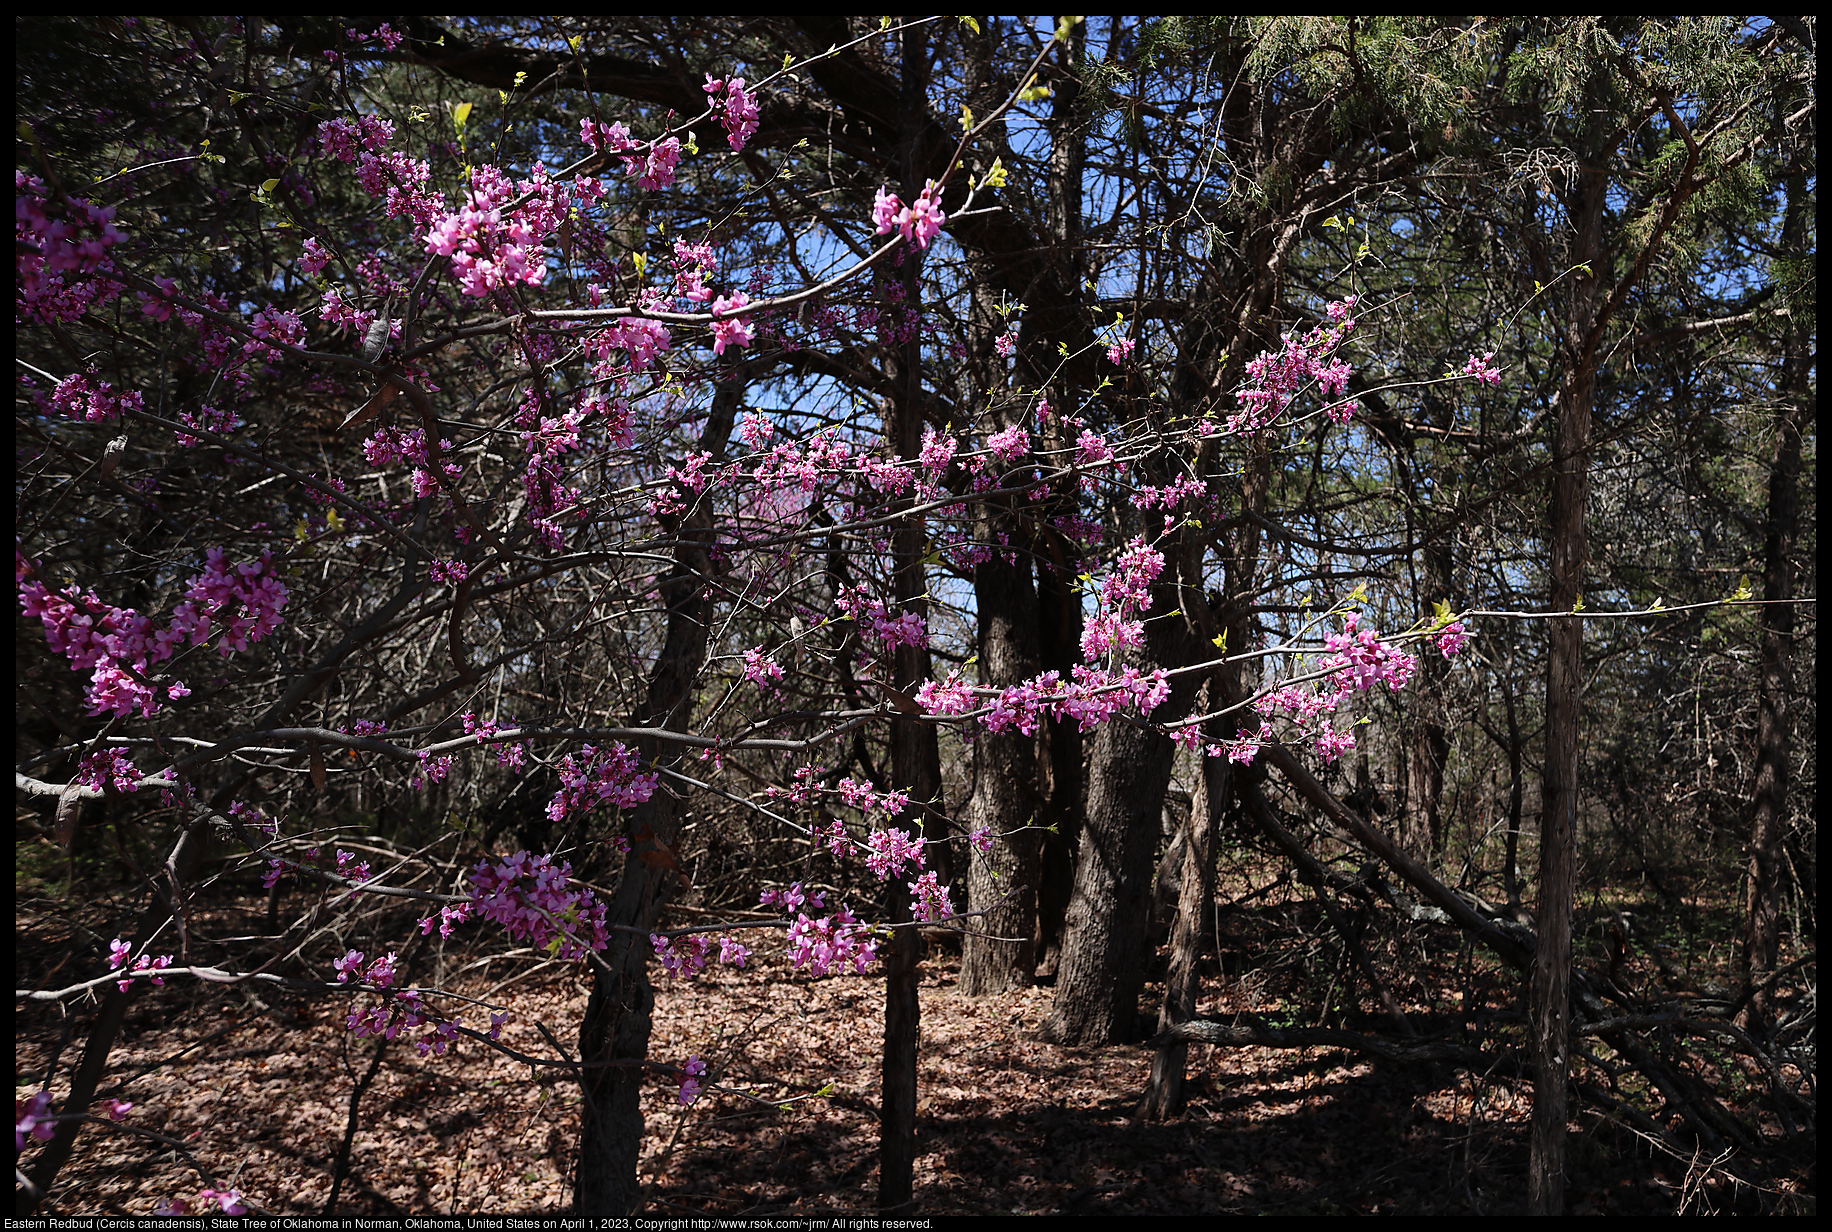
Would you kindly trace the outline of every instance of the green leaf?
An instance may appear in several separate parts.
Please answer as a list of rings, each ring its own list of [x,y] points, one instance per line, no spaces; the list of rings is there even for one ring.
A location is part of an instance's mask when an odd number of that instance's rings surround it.
[[[981,33],[981,29],[979,24],[975,18],[971,16],[958,16],[957,19],[960,23],[968,27],[976,35]]]
[[[1212,644],[1221,652],[1225,654],[1227,650],[1228,636],[1228,631],[1224,629],[1219,635],[1212,640]]]
[[[1731,597],[1730,602],[1741,602],[1750,600],[1754,595],[1749,575],[1745,574],[1740,577],[1737,589]]]
[[[271,178],[262,182],[260,188],[260,192],[264,195],[272,193],[279,186],[281,182],[279,178]]]
[[[465,102],[454,105],[453,116],[456,129],[462,134],[465,128],[473,107],[473,103]]]
[[[526,71],[518,71],[515,76],[512,83],[512,88],[518,89],[522,87],[528,77]]]

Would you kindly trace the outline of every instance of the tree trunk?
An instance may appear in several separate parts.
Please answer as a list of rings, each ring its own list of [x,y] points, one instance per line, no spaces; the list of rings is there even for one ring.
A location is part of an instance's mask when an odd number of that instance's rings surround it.
[[[679,802],[664,783],[648,801],[634,808],[630,822],[632,848],[607,911],[611,940],[593,968],[593,987],[580,1030],[581,1081],[584,1103],[575,1180],[575,1214],[591,1217],[629,1217],[641,1201],[637,1173],[643,1130],[640,1097],[655,998],[646,968],[652,950],[648,938],[679,876],[670,863],[679,832]],[[666,611],[665,639],[650,678],[647,707],[634,724],[685,732],[690,722],[694,688],[705,661],[712,604],[705,584],[713,571],[707,550],[714,530],[710,502],[702,502],[680,521],[674,563],[660,591]],[[718,385],[700,446],[722,461],[745,386],[735,371]],[[644,741],[637,749],[646,764],[652,764],[666,752],[657,741]],[[646,851],[668,857],[651,863],[641,858]]]
[[[1746,988],[1756,989],[1775,968],[1779,958],[1781,861],[1789,784],[1791,745],[1789,644],[1794,636],[1793,561],[1799,522],[1799,486],[1804,428],[1814,420],[1816,403],[1812,390],[1810,340],[1791,324],[1784,337],[1785,357],[1776,416],[1777,437],[1770,465],[1764,544],[1763,606],[1760,611],[1760,684],[1756,758],[1750,830],[1742,955]],[[1792,252],[1803,251],[1808,191],[1803,175],[1790,176],[1782,248]],[[1745,1015],[1746,1023],[1764,1023],[1771,1013],[1768,990],[1755,991]]]
[[[1569,1078],[1569,1006],[1575,862],[1575,831],[1578,808],[1583,619],[1574,615],[1551,619],[1547,670],[1546,747],[1543,771],[1537,952],[1531,980],[1530,1011],[1535,1090],[1529,1168],[1529,1209],[1533,1214],[1556,1215],[1563,1213]],[[1573,276],[1564,360],[1566,366],[1557,403],[1550,498],[1550,610],[1570,613],[1580,600],[1587,550],[1585,524],[1588,455],[1596,373],[1593,335],[1597,279],[1580,271]],[[1573,207],[1575,261],[1598,261],[1606,177],[1592,164],[1580,169]]]
[[[964,943],[959,989],[968,996],[986,995],[1029,984],[1036,968],[1035,929],[1040,846],[1035,828],[1037,768],[1036,740],[1014,729],[977,736],[974,791],[969,810],[969,829],[989,831],[990,850],[970,850],[969,898],[976,915]],[[975,567],[981,684],[996,688],[1012,686],[1036,674],[1037,601],[1024,562],[1013,564],[998,556]],[[1000,519],[982,519],[989,527]]]
[[[1214,836],[1227,800],[1229,763],[1224,759],[1208,757],[1198,749],[1192,773],[1192,800],[1165,993],[1158,1020],[1158,1033],[1194,1018],[1200,989],[1199,962],[1206,918],[1214,899]],[[1186,1098],[1184,1086],[1188,1043],[1179,1041],[1157,1051],[1138,1115],[1141,1120],[1168,1120],[1182,1114]]]
[[[1125,1042],[1133,1037],[1146,966],[1156,848],[1175,747],[1167,735],[1116,716],[1099,726],[1090,756],[1088,801],[1054,1004],[1041,1030],[1046,1037],[1068,1045]],[[1152,588],[1153,602],[1146,621],[1145,649],[1149,666],[1175,667],[1189,661],[1189,639],[1182,617],[1170,613],[1184,608],[1176,578],[1181,572],[1175,535],[1165,539],[1166,572]],[[1173,679],[1170,695],[1150,716],[1160,723],[1186,714],[1196,683],[1186,676]]]

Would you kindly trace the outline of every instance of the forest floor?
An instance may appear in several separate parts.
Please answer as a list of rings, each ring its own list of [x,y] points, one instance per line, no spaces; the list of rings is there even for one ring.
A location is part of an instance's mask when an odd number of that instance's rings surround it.
[[[1041,1042],[1035,1033],[1053,994],[1043,987],[972,999],[957,992],[958,957],[932,949],[923,966],[916,1204],[921,1214],[1514,1213],[1522,1202],[1531,1088],[1498,1076],[1475,1077],[1444,1067],[1390,1065],[1334,1050],[1190,1047],[1187,1111],[1180,1120],[1149,1125],[1133,1119],[1153,1055],[1142,1047],[1070,1048]],[[870,976],[810,978],[759,947],[749,969],[711,968],[699,979],[659,987],[652,1058],[676,1063],[701,1055],[716,1085],[690,1107],[679,1105],[675,1080],[658,1074],[648,1090],[642,1169],[650,1214],[873,1214],[877,1180],[876,1109],[883,984]],[[142,1214],[208,1184],[239,1189],[256,1212],[309,1215],[324,1210],[356,1085],[375,1049],[344,1031],[345,997],[262,1006],[230,991],[179,978],[137,993],[102,1093],[134,1102],[123,1124],[91,1123],[42,1214]],[[580,1122],[577,1087],[465,1039],[452,1055],[421,1057],[404,1038],[390,1046],[362,1099],[340,1214],[564,1212]],[[1688,1162],[1621,1148],[1620,1137],[1588,1116],[1574,1123],[1572,1206],[1577,1213],[1658,1214],[1713,1205]],[[447,987],[511,1009],[505,1045],[550,1056],[536,1023],[570,1046],[586,999],[578,972],[509,958],[478,965],[454,950],[442,956]],[[58,1049],[57,1092],[80,1052],[90,1006],[21,1007],[15,1019],[17,1095],[28,1097]],[[1280,1003],[1263,972],[1248,980],[1210,972],[1200,1013],[1215,1017]],[[18,917],[21,979],[50,971],[74,938],[29,909]]]

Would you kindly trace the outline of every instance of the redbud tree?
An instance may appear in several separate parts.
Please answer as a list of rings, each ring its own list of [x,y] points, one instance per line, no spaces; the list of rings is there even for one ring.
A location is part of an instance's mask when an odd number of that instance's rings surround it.
[[[688,1104],[719,1081],[703,1056],[649,1057],[650,970],[681,978],[774,945],[814,975],[910,968],[916,924],[976,930],[1009,889],[963,875],[1022,847],[1030,816],[946,798],[940,768],[978,748],[1117,726],[1239,765],[1280,744],[1330,763],[1351,749],[1362,695],[1405,688],[1420,654],[1451,657],[1469,634],[1450,609],[1384,635],[1356,605],[1323,603],[1282,636],[1244,647],[1211,622],[1196,653],[1163,654],[1150,630],[1192,620],[1207,574],[1190,536],[1225,512],[1215,458],[1352,428],[1359,302],[1346,281],[1288,322],[1270,304],[1219,413],[1178,418],[1121,412],[1150,402],[1163,347],[1137,319],[1069,335],[975,282],[981,260],[950,237],[1004,211],[1007,111],[1039,100],[1038,73],[1071,24],[953,131],[905,133],[896,165],[843,167],[786,140],[753,144],[772,107],[849,55],[907,54],[920,26],[900,26],[800,57],[696,63],[681,106],[629,105],[610,92],[465,89],[420,66],[409,33],[381,23],[301,34],[242,21],[120,21],[89,28],[71,54],[103,85],[66,114],[24,117],[16,176],[20,789],[66,848],[100,826],[141,883],[139,918],[94,921],[100,944],[39,1000],[101,998],[83,1058],[19,1110],[27,1204],[48,1192],[92,1112],[119,1119],[132,1103],[104,1091],[108,1048],[130,1001],[180,980],[264,984],[337,1001],[342,1030],[433,1056],[480,1047],[577,1073],[588,1094],[580,1209],[628,1210],[643,1081],[665,1081]],[[664,929],[661,909],[690,880],[680,853],[685,818],[730,809],[799,850],[809,872],[744,887],[767,922]],[[591,970],[597,987],[584,1024],[531,1024],[418,978],[423,953],[458,933]],[[1048,584],[1074,599],[1074,632],[1052,659],[974,660],[985,586],[1049,544]],[[212,885],[269,895],[272,937],[231,945],[193,920]],[[167,1211],[247,1208],[196,1160],[201,1181],[174,1180]],[[1197,681],[1245,661],[1272,663],[1244,692],[1195,709]],[[433,819],[438,839],[403,846],[388,818]],[[1444,380],[1496,384],[1493,355],[1480,355]],[[976,373],[964,386],[924,375],[953,360]],[[349,944],[300,946],[331,917]],[[582,1064],[554,1036],[584,1040]]]

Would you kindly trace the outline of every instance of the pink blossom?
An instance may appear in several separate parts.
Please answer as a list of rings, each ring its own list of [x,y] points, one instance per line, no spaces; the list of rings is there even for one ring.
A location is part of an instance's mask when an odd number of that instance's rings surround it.
[[[1341,754],[1353,750],[1356,746],[1356,741],[1352,732],[1339,733],[1326,724],[1315,737],[1315,748],[1326,764],[1335,762]]]
[[[936,872],[930,871],[920,875],[915,882],[906,883],[912,898],[912,913],[915,919],[922,922],[936,922],[954,914],[947,887],[940,886]]]
[[[783,670],[774,660],[763,655],[760,648],[753,648],[745,652],[745,679],[767,694],[772,694],[778,690],[780,682],[783,678]]]
[[[888,192],[881,186],[875,196],[872,216],[876,234],[885,234],[896,228],[898,217],[902,209],[902,204],[896,194]]]
[[[1463,375],[1472,377],[1493,387],[1500,387],[1500,370],[1492,364],[1495,352],[1491,351],[1478,357],[1472,353],[1468,358],[1463,368]]]
[[[1076,464],[1084,467],[1097,465],[1112,460],[1115,456],[1112,448],[1105,439],[1089,429],[1083,428],[1077,439]]]
[[[727,346],[748,347],[752,340],[748,319],[742,318],[720,320],[720,316],[742,310],[749,302],[749,297],[742,291],[734,291],[731,296],[718,298],[712,303],[714,344],[715,354],[722,354]]]
[[[904,239],[919,249],[926,248],[946,221],[946,213],[939,208],[937,199],[938,187],[931,178],[916,201],[904,208],[897,196],[880,188],[875,199],[872,216],[876,234],[885,234],[894,229],[900,232]]]
[[[681,157],[682,149],[679,139],[671,137],[651,144],[648,154],[641,162],[641,172],[638,177],[638,185],[647,190],[659,190],[670,186],[674,183],[676,167]],[[625,158],[626,168],[632,170],[633,159]]]
[[[964,714],[974,709],[976,702],[970,687],[962,679],[959,672],[955,670],[945,682],[928,680],[918,687],[915,698],[927,713],[942,716],[951,716]]]
[[[711,96],[721,115],[721,122],[727,133],[728,143],[733,151],[740,151],[759,126],[759,114],[754,95],[746,92],[744,78],[733,78],[727,84],[709,74],[703,91]],[[723,87],[726,97],[722,101],[717,97]]]
[[[882,881],[902,872],[906,865],[913,864],[919,868],[925,864],[924,841],[896,827],[873,832],[867,839],[868,854],[866,864]]]
[[[44,1141],[50,1140],[55,1135],[55,1119],[50,1113],[52,1097],[48,1091],[40,1091],[27,1099],[16,1102],[16,1152],[23,1151],[28,1138]]]
[[[1466,643],[1468,636],[1465,626],[1458,620],[1445,626],[1436,637],[1436,645],[1443,657],[1447,659],[1460,652]]]
[[[707,1070],[706,1064],[698,1055],[689,1058],[682,1069],[683,1075],[678,1095],[678,1101],[682,1106],[692,1104],[699,1096],[703,1088],[702,1078]]]
[[[1014,425],[989,437],[987,443],[989,448],[996,457],[1007,462],[1015,461],[1029,449],[1030,445],[1028,434],[1020,425]]]

